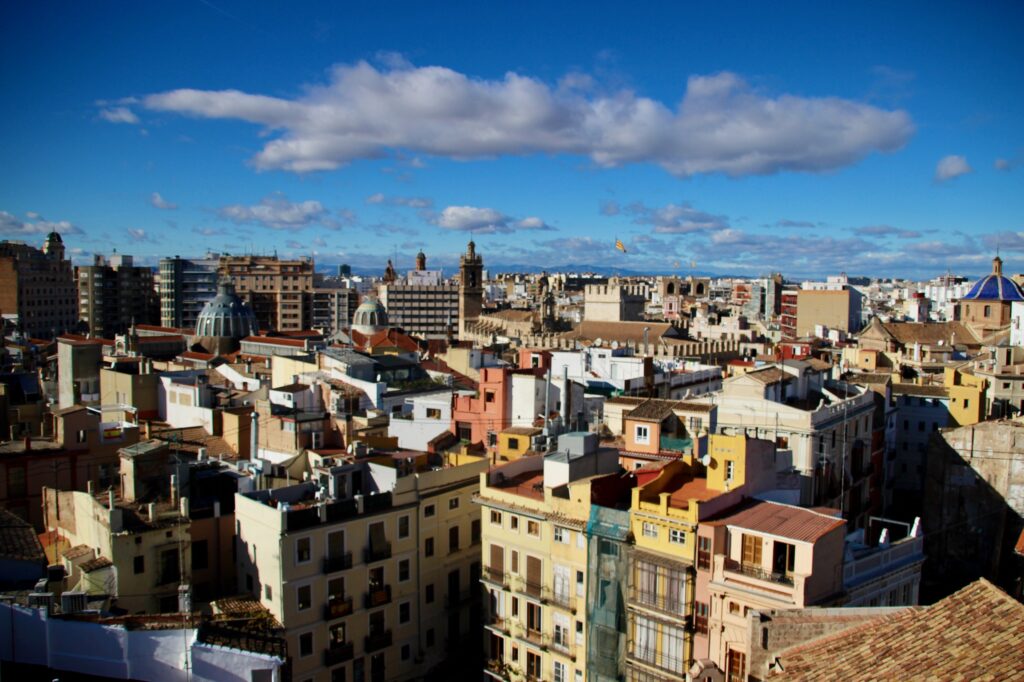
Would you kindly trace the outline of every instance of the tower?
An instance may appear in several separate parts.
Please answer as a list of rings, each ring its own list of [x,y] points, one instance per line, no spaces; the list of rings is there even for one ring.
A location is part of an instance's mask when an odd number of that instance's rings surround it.
[[[426,256],[422,250],[416,256],[415,264],[415,269],[419,271],[426,271]]]
[[[460,257],[459,300],[459,338],[465,340],[467,325],[478,318],[482,309],[483,295],[482,276],[483,267],[482,258],[475,252],[475,243],[471,240],[468,244],[466,253]]]
[[[59,234],[55,231],[48,234],[41,251],[53,260],[60,261],[64,260],[65,251],[63,241]]]

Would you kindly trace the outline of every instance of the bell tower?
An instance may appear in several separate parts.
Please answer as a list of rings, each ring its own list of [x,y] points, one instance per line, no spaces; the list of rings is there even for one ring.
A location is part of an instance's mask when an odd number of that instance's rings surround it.
[[[483,300],[483,267],[482,258],[476,253],[475,244],[471,239],[468,244],[466,253],[460,257],[459,302],[459,340],[466,338],[467,323],[475,321],[481,313]]]

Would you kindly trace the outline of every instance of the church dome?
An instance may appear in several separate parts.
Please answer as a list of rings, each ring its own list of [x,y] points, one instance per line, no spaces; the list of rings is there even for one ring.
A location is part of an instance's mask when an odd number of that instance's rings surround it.
[[[368,297],[357,308],[353,317],[352,329],[368,336],[388,328],[388,319],[386,309],[376,298]]]
[[[205,304],[198,317],[196,331],[196,336],[206,338],[216,338],[220,337],[236,339],[241,339],[258,333],[258,325],[253,311],[235,292],[233,284],[229,281],[221,281],[218,286],[218,294]]]
[[[965,296],[962,300],[969,301],[1024,301],[1024,293],[1014,281],[1002,275],[1002,260],[997,256],[993,261],[993,269],[992,273],[978,281]]]

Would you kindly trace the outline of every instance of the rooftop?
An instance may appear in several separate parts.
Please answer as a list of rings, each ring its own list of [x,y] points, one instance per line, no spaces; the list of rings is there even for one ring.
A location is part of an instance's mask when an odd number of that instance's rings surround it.
[[[845,525],[845,521],[841,518],[809,509],[773,502],[755,500],[747,503],[738,510],[718,516],[707,522],[711,525],[720,526],[733,526],[799,541],[812,543],[835,529]]]
[[[1022,678],[1022,652],[1024,648],[1024,606],[983,578],[929,607],[901,610],[785,650],[779,656],[779,671],[771,678],[786,680],[844,680],[869,678],[882,680],[919,679],[925,671],[930,679],[964,680],[969,679],[1009,680]]]
[[[42,546],[31,524],[5,509],[0,509],[0,558],[9,560],[37,562],[41,564],[45,563],[45,557]]]

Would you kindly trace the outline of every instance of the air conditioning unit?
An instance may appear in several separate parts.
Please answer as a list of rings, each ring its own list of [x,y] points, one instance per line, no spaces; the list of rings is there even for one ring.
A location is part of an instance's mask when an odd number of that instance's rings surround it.
[[[63,613],[68,614],[76,613],[86,610],[87,606],[87,597],[86,593],[78,591],[68,591],[61,594],[61,609]]]
[[[38,592],[34,593],[30,593],[28,597],[28,603],[31,608],[45,608],[49,611],[52,611],[54,604],[54,594],[51,592]]]

